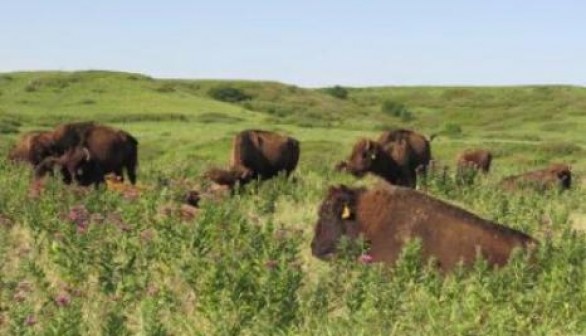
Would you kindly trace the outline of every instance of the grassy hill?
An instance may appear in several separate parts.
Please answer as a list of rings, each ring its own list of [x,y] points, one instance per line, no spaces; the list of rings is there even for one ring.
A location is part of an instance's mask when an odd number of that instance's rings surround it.
[[[501,87],[400,87],[344,88],[346,94],[336,97],[329,88],[310,89],[272,82],[155,79],[139,74],[98,71],[75,72],[28,72],[0,74],[0,253],[0,334],[95,335],[243,335],[476,334],[581,334],[586,332],[586,194],[581,177],[586,169],[586,88],[559,86]],[[408,250],[394,272],[376,265],[361,265],[351,256],[327,263],[312,258],[309,247],[319,204],[329,185],[341,183],[371,186],[378,182],[373,176],[361,180],[331,171],[335,162],[346,157],[358,137],[376,137],[384,128],[407,127],[437,137],[432,143],[433,158],[452,167],[455,154],[467,147],[486,147],[495,153],[494,171],[471,186],[457,186],[451,176],[432,175],[427,193],[531,235],[541,242],[535,269],[519,258],[498,273],[480,264],[474,270],[441,277],[417,261],[416,245]],[[94,120],[128,130],[139,139],[139,181],[146,189],[137,200],[106,190],[73,190],[52,179],[40,199],[28,198],[31,170],[5,162],[3,154],[22,132],[77,120]],[[175,205],[184,191],[201,185],[200,173],[212,165],[227,165],[232,135],[245,128],[260,128],[284,132],[301,140],[301,160],[292,182],[281,178],[248,188],[223,203],[204,202],[196,219],[183,218]],[[503,176],[543,166],[551,162],[570,162],[575,176],[575,188],[565,193],[507,193],[494,187]]]
[[[526,151],[540,163],[558,158],[584,167],[577,159],[583,152],[586,142],[582,134],[586,126],[586,89],[575,87],[523,87],[475,88],[399,87],[349,88],[347,99],[332,97],[323,90],[312,90],[278,83],[266,82],[194,80],[159,80],[137,74],[96,71],[72,73],[52,72],[12,73],[0,75],[0,120],[3,133],[51,126],[66,121],[91,119],[128,128],[146,141],[145,150],[148,157],[151,149],[158,156],[170,146],[181,152],[181,148],[190,148],[222,140],[225,146],[233,132],[246,127],[263,127],[288,131],[309,142],[308,150],[313,148],[312,142],[316,142],[317,149],[326,142],[350,144],[360,135],[374,136],[382,129],[404,126],[419,130],[425,134],[439,133],[436,156],[449,162],[458,149],[464,146],[494,146],[508,161],[511,148],[518,148],[518,162],[532,161],[521,152]],[[216,100],[209,95],[216,88],[234,88],[245,94],[247,99],[229,103]],[[403,106],[409,116],[382,109],[385,104]],[[173,126],[173,137],[166,136],[165,126],[146,132],[152,123]],[[161,142],[148,140],[159,137],[166,138]]]

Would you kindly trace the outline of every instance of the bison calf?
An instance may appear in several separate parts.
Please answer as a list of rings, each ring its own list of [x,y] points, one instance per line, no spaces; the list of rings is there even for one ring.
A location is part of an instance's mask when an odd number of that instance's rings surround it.
[[[473,265],[478,255],[486,259],[491,266],[500,266],[506,264],[514,248],[526,248],[537,243],[534,239],[523,233],[481,218],[467,211],[411,189],[394,186],[388,186],[372,190],[350,188],[343,185],[337,187],[330,187],[328,194],[319,209],[319,218],[315,228],[315,235],[311,244],[313,255],[323,260],[335,253],[340,239],[344,236],[353,241],[361,235],[369,245],[369,256],[375,261],[394,264],[397,260],[404,245],[411,239],[420,238],[422,245],[422,255],[424,259],[435,258],[440,271],[451,271],[461,262],[465,266]]]

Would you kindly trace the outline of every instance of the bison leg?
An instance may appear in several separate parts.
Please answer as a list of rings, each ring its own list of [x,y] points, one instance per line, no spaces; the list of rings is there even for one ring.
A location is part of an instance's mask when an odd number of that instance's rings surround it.
[[[126,171],[129,179],[132,185],[136,185],[136,175],[137,161],[135,156],[132,156],[128,161],[126,165]]]

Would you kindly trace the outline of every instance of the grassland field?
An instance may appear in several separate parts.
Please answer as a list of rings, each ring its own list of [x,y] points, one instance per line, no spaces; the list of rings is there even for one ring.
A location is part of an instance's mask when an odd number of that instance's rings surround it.
[[[566,86],[475,87],[396,87],[346,88],[346,97],[335,97],[326,89],[311,89],[273,82],[156,79],[138,74],[97,71],[74,72],[25,72],[0,74],[0,272],[0,334],[13,335],[274,335],[534,334],[561,335],[586,333],[586,194],[584,174],[586,170],[586,88]],[[437,134],[431,145],[434,159],[453,168],[455,155],[465,148],[484,147],[496,154],[492,172],[472,186],[457,186],[451,177],[432,176],[428,192],[482,216],[529,233],[541,241],[537,268],[526,264],[521,255],[501,271],[492,271],[480,262],[475,269],[441,277],[417,259],[417,245],[410,246],[396,270],[357,263],[351,252],[330,264],[312,258],[309,247],[319,204],[329,185],[341,183],[372,186],[379,182],[373,176],[359,180],[333,171],[334,164],[347,156],[358,137],[376,137],[382,130],[394,127],[408,127],[426,135]],[[6,163],[5,154],[21,133],[80,120],[93,120],[129,131],[139,139],[139,183],[148,189],[137,199],[129,199],[108,190],[81,192],[66,188],[53,179],[39,200],[28,198],[31,169]],[[233,135],[246,128],[270,129],[292,135],[301,141],[301,160],[292,182],[282,178],[251,186],[225,202],[205,202],[196,219],[183,219],[177,212],[165,215],[161,209],[176,203],[183,191],[206,184],[199,176],[209,167],[227,165]],[[495,187],[501,178],[556,162],[570,163],[576,181],[570,192],[507,193]],[[244,98],[221,101],[209,94],[216,88],[231,88],[245,94]]]

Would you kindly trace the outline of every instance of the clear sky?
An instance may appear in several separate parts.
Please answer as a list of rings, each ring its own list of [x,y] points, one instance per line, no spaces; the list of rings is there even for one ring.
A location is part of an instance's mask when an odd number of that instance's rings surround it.
[[[330,0],[261,1],[187,0],[3,0],[0,9],[0,72],[23,70],[70,70],[99,69],[138,72],[157,77],[255,79],[275,80],[304,86],[351,85],[498,85],[521,84],[565,84],[586,85],[586,0],[364,0],[360,1]]]

